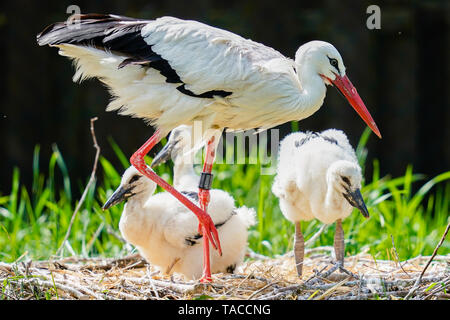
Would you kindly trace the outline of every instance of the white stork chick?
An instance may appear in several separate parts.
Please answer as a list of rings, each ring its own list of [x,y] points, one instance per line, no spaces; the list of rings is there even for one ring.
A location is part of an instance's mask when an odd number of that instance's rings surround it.
[[[308,221],[315,218],[326,224],[336,222],[336,229],[334,243],[335,253],[337,262],[336,266],[343,271],[345,249],[342,220],[350,215],[354,207],[358,208],[367,219],[369,214],[360,192],[362,176],[356,155],[346,136],[341,130],[331,129],[319,133],[311,132],[290,134],[281,142],[277,172],[272,189],[273,193],[279,198],[280,208],[284,216],[295,224],[295,232],[294,253],[298,275],[301,276],[304,256],[304,240],[301,232],[300,221]]]
[[[170,274],[174,272],[180,273],[189,279],[197,279],[202,276],[203,266],[202,260],[204,239],[198,232],[198,222],[196,216],[187,208],[170,194],[166,192],[153,195],[157,185],[152,181],[143,177],[132,165],[124,173],[119,187],[107,201],[103,208],[106,209],[127,199],[119,224],[120,232],[125,239],[136,247],[142,256],[150,263],[158,267],[163,273]],[[216,250],[211,252],[211,273],[232,272],[243,260],[247,245],[248,227],[254,223],[255,210],[244,207],[235,209],[233,198],[225,191],[212,189],[211,194],[211,200],[208,211],[220,236],[223,255],[221,257]],[[197,192],[181,192],[195,203],[198,203]]]

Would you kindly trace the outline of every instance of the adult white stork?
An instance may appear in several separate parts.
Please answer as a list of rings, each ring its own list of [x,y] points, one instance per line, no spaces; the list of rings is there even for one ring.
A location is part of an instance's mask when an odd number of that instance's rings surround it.
[[[293,133],[284,138],[280,145],[280,150],[276,176],[271,191],[279,198],[280,208],[284,216],[295,224],[295,230],[294,253],[298,275],[301,276],[302,272],[304,251],[304,242],[300,222],[317,219],[323,223],[328,224],[336,222],[336,227],[334,243],[337,264],[327,272],[329,274],[338,268],[345,272],[349,272],[343,268],[345,251],[344,236],[342,226],[342,220],[350,215],[354,207],[358,208],[366,219],[369,215],[360,191],[362,176],[355,152],[344,133],[335,129],[330,129],[320,133],[310,132],[299,132]]]
[[[232,130],[258,128],[266,129],[293,120],[300,120],[310,116],[321,107],[326,93],[326,85],[335,85],[374,132],[381,137],[380,132],[348,77],[340,54],[331,44],[321,41],[308,42],[299,48],[294,61],[271,48],[229,32],[194,21],[188,21],[170,17],[164,17],[153,20],[142,20],[106,14],[84,14],[73,16],[69,21],[52,24],[43,30],[37,37],[39,45],[57,46],[61,55],[74,59],[77,69],[73,80],[78,81],[94,76],[107,85],[114,98],[106,110],[118,110],[120,114],[142,118],[156,127],[156,132],[130,159],[131,164],[141,172],[173,195],[197,215],[202,233],[220,253],[220,242],[213,223],[205,210],[208,204],[212,165],[214,160],[217,132],[227,128]],[[189,125],[202,120],[207,151],[199,191],[201,209],[196,206],[147,167],[143,157],[164,137],[174,128],[182,124]],[[205,259],[205,282],[210,278],[209,267]],[[209,255],[208,241],[204,241],[205,257]]]

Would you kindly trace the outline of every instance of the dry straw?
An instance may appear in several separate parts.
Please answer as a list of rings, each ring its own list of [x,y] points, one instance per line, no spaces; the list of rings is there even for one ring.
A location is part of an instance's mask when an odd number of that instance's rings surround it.
[[[286,299],[338,299],[345,300],[368,299],[404,299],[415,285],[430,257],[420,256],[410,260],[401,262],[397,260],[376,260],[365,252],[345,259],[346,268],[357,276],[357,280],[345,273],[335,272],[327,278],[322,278],[318,273],[332,267],[328,246],[306,251],[309,255],[304,262],[304,274],[300,280],[297,276],[293,257],[289,254],[273,259],[262,257],[248,259],[236,274],[213,274],[214,283],[205,285],[195,281],[187,281],[180,275],[167,276],[162,274],[154,267],[147,264],[138,254],[119,259],[83,258],[72,257],[58,260],[18,262],[11,264],[0,264],[0,299],[141,299],[163,300],[170,299],[181,299],[186,300],[199,298],[259,300]],[[413,299],[449,299],[450,273],[450,257],[436,255],[421,278],[420,282],[408,298]]]

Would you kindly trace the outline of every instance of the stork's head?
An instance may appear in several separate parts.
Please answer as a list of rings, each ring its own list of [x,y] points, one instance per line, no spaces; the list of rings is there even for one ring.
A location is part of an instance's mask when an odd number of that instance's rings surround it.
[[[333,45],[327,42],[315,40],[317,41],[311,41],[301,46],[297,51],[295,61],[301,68],[307,66],[309,67],[322,77],[326,85],[332,85],[332,83],[336,78],[336,76],[345,76],[345,72],[346,70],[341,55]]]
[[[313,74],[320,76],[326,85],[334,85],[339,91],[346,98],[350,104],[377,136],[381,138],[380,132],[365,105],[351,82],[346,74],[346,69],[340,54],[334,46],[326,41],[311,41],[301,46],[297,51],[295,61],[300,73],[307,71],[309,77]]]
[[[154,192],[156,188],[156,184],[152,181],[145,177],[132,166],[131,165],[124,173],[122,177],[121,182],[119,186],[115,191],[109,198],[104,205],[102,209],[106,210],[115,205],[119,203],[137,195],[150,196]]]
[[[340,160],[331,165],[327,172],[327,182],[330,187],[334,188],[337,193],[341,195],[350,205],[360,210],[364,217],[368,218],[369,214],[360,191],[362,176],[360,166],[353,162],[344,160]]]
[[[154,168],[170,159],[175,163],[178,161],[186,161],[188,160],[187,156],[183,157],[192,149],[192,127],[185,125],[181,125],[172,130],[170,134],[167,142],[163,149],[156,155],[152,162],[150,166]]]

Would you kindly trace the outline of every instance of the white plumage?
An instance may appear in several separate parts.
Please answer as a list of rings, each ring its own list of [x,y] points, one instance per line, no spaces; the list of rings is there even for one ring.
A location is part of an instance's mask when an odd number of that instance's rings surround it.
[[[105,208],[127,199],[119,224],[119,228],[124,238],[137,247],[142,256],[151,263],[157,266],[164,272],[178,272],[191,279],[198,279],[202,273],[203,238],[198,233],[198,223],[196,217],[184,206],[168,193],[160,193],[153,195],[157,185],[149,179],[144,178],[134,167],[130,167],[124,173],[119,187],[106,203]],[[211,201],[208,208],[208,212],[217,228],[221,241],[223,254],[221,257],[215,250],[211,255],[211,273],[231,272],[242,263],[247,245],[248,228],[255,223],[255,210],[245,207],[235,208],[233,198],[225,191],[214,189],[210,191]],[[191,128],[187,126],[181,126],[173,130],[164,149],[156,156],[152,165],[155,166],[171,157],[174,162],[174,186],[188,196],[194,203],[198,202],[197,192],[199,177],[194,171],[192,152],[187,152],[191,147]]]
[[[337,222],[336,233],[340,239],[335,240],[336,258],[343,264],[344,249],[343,244],[341,220],[347,217],[352,213],[353,207],[357,207],[367,218],[369,215],[360,192],[362,176],[360,167],[357,160],[356,155],[345,134],[341,130],[330,129],[320,133],[306,132],[293,133],[284,138],[280,145],[279,159],[276,176],[272,188],[273,193],[279,198],[280,209],[285,217],[296,224],[296,242],[301,242],[296,244],[296,260],[303,262],[303,240],[299,222],[316,219],[326,224]],[[298,265],[299,275],[302,267]]]
[[[198,279],[202,274],[203,237],[198,234],[198,222],[195,215],[167,192],[153,194],[156,188],[156,184],[150,180],[143,177],[134,167],[130,167],[124,173],[120,186],[104,206],[108,207],[126,199],[127,203],[125,204],[119,224],[119,228],[123,237],[137,248],[141,255],[150,263],[156,266],[164,273],[178,272],[184,275],[189,279]],[[208,211],[220,235],[223,253],[221,257],[216,251],[211,252],[211,273],[232,272],[243,260],[247,246],[248,227],[254,224],[254,210],[246,207],[235,208],[233,198],[227,193],[221,190],[212,189],[211,194],[211,200]],[[188,193],[192,200],[196,204],[195,193]]]

